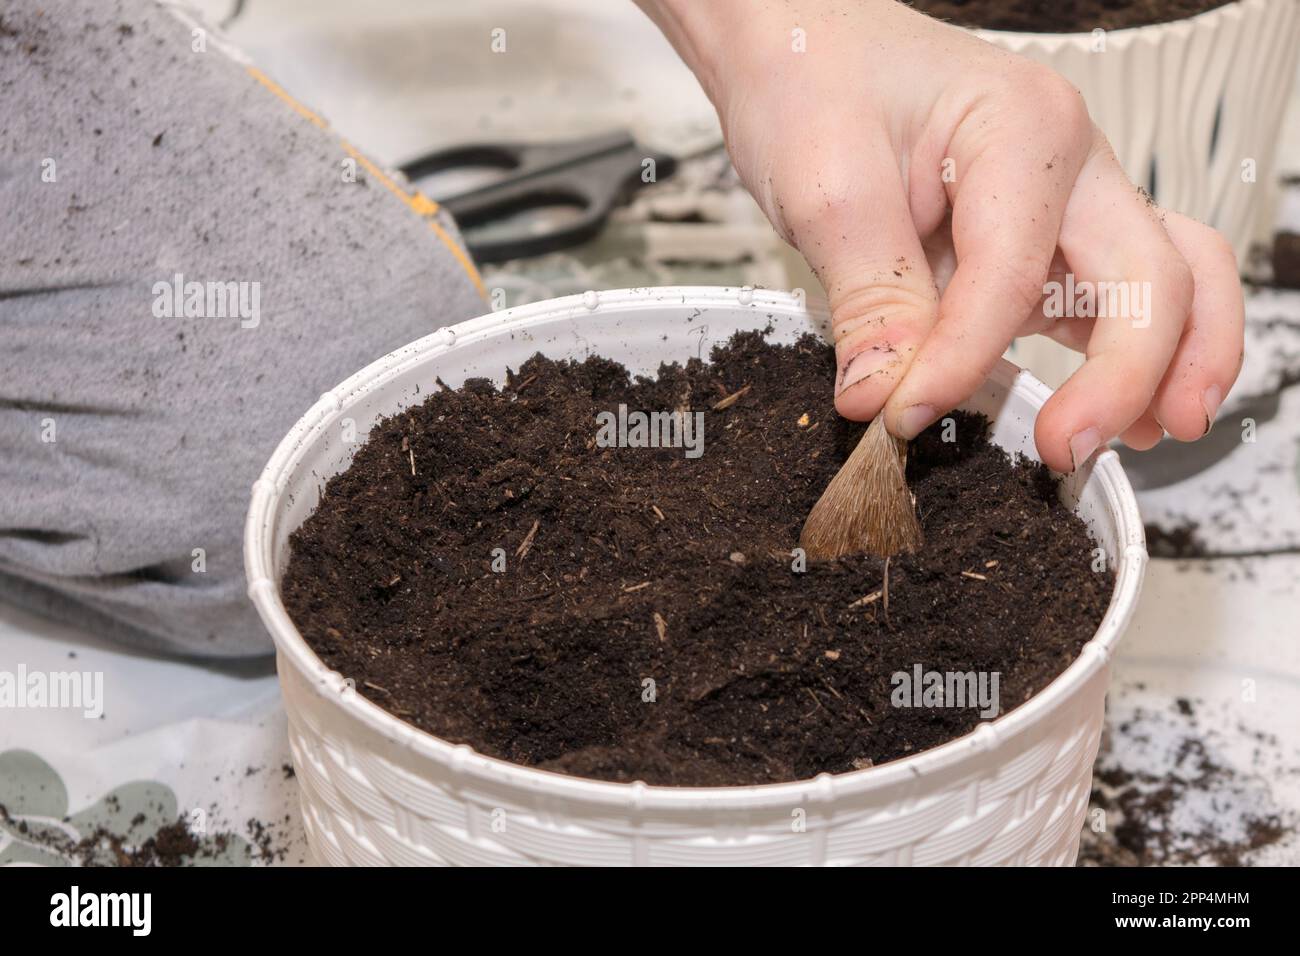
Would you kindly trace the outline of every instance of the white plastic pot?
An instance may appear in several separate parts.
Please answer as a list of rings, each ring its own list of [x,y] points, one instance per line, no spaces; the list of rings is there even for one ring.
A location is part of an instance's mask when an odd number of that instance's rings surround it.
[[[1094,33],[1047,34],[978,30],[974,33],[999,46],[1048,65],[1069,79],[1081,92],[1095,122],[1105,133],[1132,181],[1151,188],[1157,203],[1215,226],[1229,239],[1242,262],[1252,241],[1263,241],[1269,234],[1277,192],[1274,173],[1279,127],[1294,83],[1300,44],[1300,5],[1294,0],[1241,0],[1193,17],[1162,24]],[[1253,162],[1253,180],[1243,179],[1243,163]]]
[[[809,329],[825,335],[828,323],[785,293],[711,288],[660,288],[583,294],[507,310],[447,328],[385,356],[321,397],[284,439],[255,485],[246,528],[246,564],[250,595],[274,640],[307,834],[320,861],[336,864],[1071,864],[1075,857],[1100,735],[1111,654],[1133,612],[1146,561],[1142,523],[1116,454],[1107,450],[1063,485],[1063,493],[1093,530],[1118,572],[1115,593],[1097,633],[1066,671],[1030,701],[960,739],[914,756],[858,772],[778,785],[728,788],[677,788],[598,782],[514,765],[438,739],[392,716],[351,689],[341,675],[326,668],[302,639],[281,602],[277,585],[286,567],[288,535],[314,510],[324,481],[347,466],[357,445],[346,443],[348,419],[363,438],[375,421],[423,400],[438,377],[454,387],[473,375],[497,380],[539,350],[555,358],[601,354],[649,375],[664,361],[703,356],[738,330],[772,327],[771,339],[789,343]],[[1032,420],[1050,392],[1032,377],[1004,361],[967,406],[993,418],[993,440],[1010,450],[1033,456]]]

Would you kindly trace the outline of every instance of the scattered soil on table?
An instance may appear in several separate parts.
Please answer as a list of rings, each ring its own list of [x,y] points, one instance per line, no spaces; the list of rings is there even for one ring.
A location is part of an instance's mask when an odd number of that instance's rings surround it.
[[[1297,825],[1290,815],[1276,807],[1268,780],[1277,772],[1256,753],[1257,769],[1232,767],[1218,754],[1219,736],[1212,728],[1199,726],[1197,708],[1188,698],[1175,698],[1170,715],[1138,709],[1132,717],[1108,729],[1094,775],[1090,810],[1083,830],[1078,861],[1079,866],[1249,865],[1258,851],[1295,838]],[[1281,746],[1274,736],[1254,733],[1261,746],[1274,756]],[[1094,829],[1096,809],[1104,810],[1105,830]],[[1237,734],[1252,734],[1247,728],[1237,727]]]
[[[602,779],[678,785],[736,785],[786,781],[882,763],[940,744],[975,728],[981,707],[893,707],[891,675],[924,671],[998,674],[1001,712],[1016,707],[1062,672],[1096,630],[1112,591],[1113,574],[1092,572],[1094,544],[1081,521],[1057,500],[1055,481],[1041,465],[1012,461],[986,438],[987,420],[959,414],[923,434],[911,449],[907,467],[927,542],[920,553],[885,562],[866,556],[792,570],[801,523],[866,426],[838,418],[832,406],[833,351],[812,337],[780,348],[746,332],[712,353],[712,363],[662,366],[657,380],[631,380],[623,367],[602,358],[558,363],[535,355],[498,391],[483,379],[436,392],[423,404],[379,423],[346,472],[329,480],[318,509],[294,535],[282,588],[287,608],[311,647],[367,698],[427,732],[516,763]],[[703,409],[704,454],[692,460],[680,448],[600,447],[596,415],[635,410]]]
[[[1251,853],[1280,841],[1291,832],[1279,814],[1250,815],[1235,824],[1239,832],[1231,837],[1209,825],[1193,829],[1178,826],[1173,820],[1189,790],[1229,786],[1235,782],[1235,772],[1210,761],[1197,740],[1188,737],[1188,746],[1198,754],[1191,774],[1163,776],[1117,769],[1098,774],[1101,785],[1093,789],[1092,805],[1119,814],[1111,845],[1098,842],[1080,858],[1083,865],[1196,865],[1245,866]]]
[[[43,822],[38,826],[11,814],[4,805],[0,805],[0,825],[18,839],[48,851],[74,864],[90,867],[173,867],[190,866],[202,861],[226,862],[227,850],[238,841],[232,832],[219,832],[200,837],[191,830],[183,816],[174,822],[150,828],[145,814],[139,813],[125,826],[99,826],[77,839]],[[248,855],[265,863],[284,862],[289,850],[278,837],[276,826],[251,817],[246,824]]]
[[[1272,260],[1274,284],[1285,288],[1300,289],[1300,233],[1281,231],[1275,234],[1272,251]]]
[[[1151,558],[1168,559],[1182,559],[1199,558],[1209,556],[1197,533],[1200,526],[1195,522],[1187,521],[1168,528],[1152,523],[1146,523],[1145,528],[1148,554]]]
[[[1026,32],[1062,33],[1089,32],[1097,28],[1112,30],[1175,21],[1199,14],[1224,5],[1229,0],[910,0],[913,7],[932,16],[967,27]]]

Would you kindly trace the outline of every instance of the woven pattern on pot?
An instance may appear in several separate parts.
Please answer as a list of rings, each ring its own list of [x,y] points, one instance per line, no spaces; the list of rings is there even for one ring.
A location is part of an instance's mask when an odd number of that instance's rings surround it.
[[[1292,87],[1300,45],[1300,5],[1291,0],[1242,0],[1188,19],[1136,29],[1063,35],[978,31],[984,39],[1052,67],[1079,88],[1097,125],[1104,131],[1129,176],[1152,193],[1159,204],[1210,224],[1223,233],[1243,261],[1251,241],[1268,237],[1276,192],[1273,170],[1282,115]]]
[[[903,798],[869,794],[849,806],[819,805],[814,796],[802,806],[719,812],[701,837],[700,812],[644,812],[595,807],[587,816],[522,791],[486,794],[445,768],[430,764],[430,774],[417,775],[382,756],[351,732],[344,738],[330,731],[332,706],[295,675],[285,683],[289,735],[301,789],[305,829],[319,861],[333,865],[797,865],[816,864],[897,865],[1071,865],[1074,860],[1091,785],[1091,768],[1100,737],[1102,709],[1097,692],[1083,693],[1053,715],[1047,735],[1020,749],[1001,741],[976,770],[938,790]],[[805,827],[792,826],[802,812]]]

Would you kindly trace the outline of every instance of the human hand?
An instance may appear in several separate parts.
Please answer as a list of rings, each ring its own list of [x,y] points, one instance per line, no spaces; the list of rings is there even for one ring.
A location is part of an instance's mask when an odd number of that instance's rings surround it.
[[[1205,434],[1242,361],[1244,307],[1234,254],[1218,232],[1177,214],[1159,210],[1126,176],[1077,91],[1059,74],[890,0],[797,0],[784,4],[725,1],[639,0],[696,73],[718,112],[734,166],[775,228],[804,255],[829,295],[837,354],[836,407],[846,417],[863,420],[883,412],[890,432],[909,439],[975,392],[1015,336],[1041,332],[1087,355],[1083,366],[1046,402],[1034,433],[1042,460],[1065,473],[1115,435],[1136,449],[1150,448],[1165,434],[1191,441]],[[1068,271],[1077,285],[1128,283],[1134,295],[1122,315],[1060,318],[1044,307],[1045,282],[1063,282]]]

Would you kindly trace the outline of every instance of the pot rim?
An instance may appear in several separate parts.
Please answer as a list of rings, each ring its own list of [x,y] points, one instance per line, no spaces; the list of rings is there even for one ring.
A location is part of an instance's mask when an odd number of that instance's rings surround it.
[[[1183,27],[1192,28],[1202,25],[1205,20],[1223,15],[1229,16],[1236,15],[1236,11],[1254,5],[1266,6],[1279,0],[1230,0],[1220,5],[1190,16],[1156,23],[1104,30],[1106,37],[1126,42],[1151,36],[1153,31]],[[1092,41],[1093,31],[1059,32],[1043,32],[962,26],[948,21],[944,21],[982,37],[986,36],[1024,41],[1039,41],[1058,46],[1066,43]]]
[[[811,325],[825,329],[830,321],[823,309],[809,308],[791,293],[717,287],[653,287],[582,293],[503,310],[443,328],[379,358],[325,394],[298,420],[275,450],[254,486],[245,526],[244,551],[248,593],[277,648],[277,666],[290,665],[323,698],[347,717],[421,758],[442,765],[459,778],[473,777],[492,784],[591,804],[632,809],[758,808],[791,805],[791,801],[806,800],[811,788],[828,801],[874,791],[941,772],[996,748],[1003,740],[1029,731],[1106,666],[1136,607],[1147,558],[1144,533],[1134,494],[1114,450],[1106,449],[1095,457],[1092,469],[1115,516],[1120,551],[1110,604],[1094,635],[1067,668],[1026,702],[960,737],[913,755],[866,769],[781,783],[725,787],[683,787],[602,781],[528,767],[479,753],[467,744],[453,744],[401,720],[348,687],[342,675],[327,668],[302,637],[283,606],[273,569],[272,542],[277,506],[289,476],[321,434],[361,400],[393,378],[459,345],[583,315],[596,319],[604,308],[623,313],[679,305],[691,308],[746,307],[807,314]],[[988,377],[1004,387],[1026,390],[1038,408],[1051,394],[1051,389],[1003,358]]]

